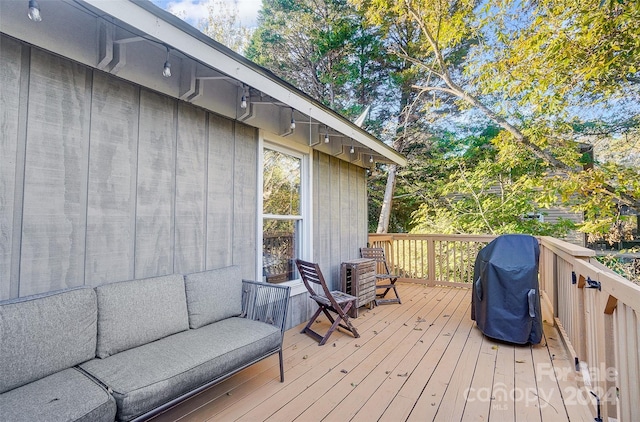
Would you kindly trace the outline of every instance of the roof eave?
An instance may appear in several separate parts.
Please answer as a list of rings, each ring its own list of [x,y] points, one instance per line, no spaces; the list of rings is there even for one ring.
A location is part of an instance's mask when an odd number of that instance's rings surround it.
[[[82,0],[90,6],[143,32],[174,49],[243,83],[256,87],[266,94],[309,116],[313,119],[332,128],[397,165],[404,166],[407,162],[405,157],[372,135],[264,68],[254,63],[205,35],[184,21],[146,0],[133,0],[124,2],[109,0]]]

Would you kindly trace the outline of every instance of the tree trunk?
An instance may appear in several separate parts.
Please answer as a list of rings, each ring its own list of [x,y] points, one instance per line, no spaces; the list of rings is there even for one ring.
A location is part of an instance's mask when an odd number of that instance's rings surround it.
[[[392,199],[395,186],[396,178],[397,166],[393,164],[389,166],[389,168],[384,197],[380,212],[378,224],[377,228],[376,233],[387,233],[388,229],[391,211]]]
[[[376,233],[387,233],[389,224],[392,205],[392,201],[396,183],[397,165],[391,164],[388,168],[388,173],[384,197],[380,212]],[[401,96],[400,103],[402,111],[398,117],[398,124],[397,135],[392,145],[395,150],[401,153],[404,148],[406,139],[407,119],[410,112],[409,101],[412,90],[412,85],[410,81],[405,81],[401,87]]]

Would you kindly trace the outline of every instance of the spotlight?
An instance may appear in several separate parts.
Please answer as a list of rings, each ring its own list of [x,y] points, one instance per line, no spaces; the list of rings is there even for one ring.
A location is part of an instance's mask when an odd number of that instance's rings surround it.
[[[36,0],[29,0],[28,5],[28,15],[29,19],[35,22],[40,22],[42,19],[40,12],[39,4],[38,4]]]
[[[240,107],[243,109],[247,108],[248,101],[246,100],[250,99],[250,89],[248,85],[242,84],[242,94]]]
[[[166,60],[164,64],[163,73],[162,73],[164,77],[169,78],[167,77],[171,77],[171,65],[169,61],[169,48],[168,46],[166,47],[167,51],[167,55]]]

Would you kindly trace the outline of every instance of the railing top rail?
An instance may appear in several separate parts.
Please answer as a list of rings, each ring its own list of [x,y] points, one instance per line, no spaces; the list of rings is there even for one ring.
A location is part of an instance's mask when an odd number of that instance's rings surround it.
[[[583,257],[583,258],[596,256],[596,252],[594,250],[583,247],[576,245],[548,236],[541,236],[540,239],[542,245],[548,248],[557,254],[561,255],[565,254],[569,255],[573,257]]]
[[[463,241],[486,242],[490,242],[498,236],[492,235],[478,235],[456,234],[449,235],[445,234],[419,234],[397,233],[393,233],[391,234],[369,234],[369,239],[376,241],[390,241],[403,239],[420,240],[454,241]]]
[[[574,260],[573,265],[575,273],[584,277],[588,277],[595,281],[599,281],[601,286],[602,291],[619,300],[632,308],[640,314],[640,286],[630,282],[603,265],[596,261],[591,262],[580,260]]]

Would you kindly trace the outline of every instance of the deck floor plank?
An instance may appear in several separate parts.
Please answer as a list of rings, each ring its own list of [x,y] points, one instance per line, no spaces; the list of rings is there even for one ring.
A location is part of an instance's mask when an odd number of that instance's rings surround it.
[[[411,399],[415,404],[422,394],[425,387],[428,383],[437,367],[446,360],[445,353],[453,339],[457,336],[466,336],[463,330],[458,333],[458,326],[469,326],[461,321],[468,319],[470,303],[469,296],[465,291],[463,299],[452,312],[441,315],[434,323],[436,328],[440,328],[434,341],[422,343],[411,351],[416,353],[405,361],[405,365],[410,368],[408,376],[402,385],[397,395],[403,397]],[[394,399],[379,420],[389,421],[407,420],[413,410],[413,406],[407,414],[397,407],[397,403]]]
[[[454,372],[443,396],[434,419],[440,421],[458,421],[462,419],[468,395],[471,391],[471,386],[477,361],[482,343],[483,337],[479,330],[472,329],[459,359]]]
[[[515,408],[516,421],[523,422],[541,421],[540,409],[535,377],[535,370],[531,347],[515,347],[515,357],[516,361],[515,372],[515,383],[513,396]]]
[[[350,384],[345,377],[346,384],[343,389],[333,389],[327,395],[333,396],[333,400],[320,399],[301,416],[300,420],[306,420],[305,417],[312,415],[314,411],[327,412],[327,420],[348,420],[353,418],[362,408],[366,408],[365,404],[379,389],[386,379],[398,375],[397,367],[402,360],[417,343],[424,341],[423,337],[429,328],[429,321],[433,320],[440,314],[444,313],[451,301],[455,299],[455,292],[443,292],[444,294],[432,295],[432,301],[425,302],[425,306],[414,312],[394,334],[395,335],[377,349],[374,355],[369,357],[370,365],[358,365],[351,375],[359,375]],[[326,408],[332,404],[336,403],[330,408]]]
[[[218,420],[234,420],[278,394],[281,388],[301,377],[305,377],[315,359],[322,360],[321,354],[326,347],[320,347],[305,334],[300,333],[302,325],[287,332],[284,340],[285,372],[285,384],[280,383],[277,375],[278,365],[276,356],[266,360],[272,360],[274,367],[273,371],[274,376],[266,377],[235,385],[231,388],[225,389],[224,387],[231,379],[220,384],[224,393],[213,400],[216,406],[208,406],[199,410],[189,421],[201,421],[207,418]],[[361,313],[356,325],[361,335],[367,332],[372,326],[377,324],[391,314],[392,310],[379,307],[371,311]],[[334,351],[346,346],[354,338],[338,329],[332,336],[326,346],[331,347],[336,344]],[[424,290],[417,286],[413,286],[409,293],[416,295],[419,290]],[[239,376],[252,368],[249,368],[235,376]],[[256,383],[261,383],[260,388],[256,388]]]
[[[352,349],[339,364],[334,354],[328,354],[326,361],[329,366],[329,371],[303,392],[291,400],[268,419],[276,421],[287,420],[294,420],[299,417],[303,420],[314,420],[319,415],[327,415],[344,397],[348,396],[367,374],[373,370],[380,358],[380,347],[391,343],[393,338],[400,340],[402,330],[415,314],[423,311],[427,302],[415,301],[407,306],[404,312],[395,319],[387,321],[375,330],[369,341],[355,341]],[[363,333],[361,338],[366,338]]]
[[[548,347],[546,347],[548,341],[545,334],[541,345],[532,347],[532,357],[534,362],[536,386],[542,420],[556,420],[560,422],[568,421],[568,416],[563,404],[559,386],[556,378],[554,374]],[[545,319],[543,326],[548,324]]]
[[[279,383],[278,356],[268,358],[154,418],[152,422],[253,421],[287,422],[292,421],[460,421],[464,420],[501,421],[511,420],[552,422],[593,420],[592,409],[583,401],[575,400],[580,375],[572,370],[573,360],[565,351],[556,328],[546,322],[554,319],[546,315],[544,326],[545,337],[540,345],[522,346],[498,342],[485,337],[470,319],[470,290],[450,287],[428,287],[424,285],[398,283],[403,305],[391,304],[362,310],[353,321],[361,336],[358,340],[341,331],[336,331],[326,345],[320,347],[313,339],[299,332],[304,324],[287,332],[284,339],[285,383]],[[328,326],[324,316],[317,324]]]
[[[495,369],[497,362],[498,351],[500,346],[493,341],[483,336],[470,389],[467,395],[468,399],[463,412],[462,421],[484,421],[489,420],[491,408],[491,399],[493,390]]]
[[[452,404],[444,401],[444,396],[450,385],[458,369],[462,369],[461,359],[465,354],[464,352],[467,345],[473,348],[473,345],[469,343],[472,327],[469,317],[470,307],[461,307],[458,309],[463,310],[462,317],[453,337],[431,377],[424,387],[408,420],[413,421],[436,420],[436,415],[441,407],[444,409]],[[474,356],[467,356],[474,360],[477,355],[477,351]],[[438,417],[437,420],[452,420]],[[464,391],[464,388],[457,393],[460,394]],[[460,376],[468,375],[460,372]],[[443,363],[447,360],[447,364]]]
[[[464,292],[452,290],[454,296],[440,297],[435,300],[440,304],[435,309],[424,317],[428,325],[418,341],[420,348],[412,347],[406,354],[397,356],[401,358],[390,372],[387,376],[364,404],[352,420],[357,421],[365,421],[378,420],[392,402],[397,406],[404,406],[404,400],[398,394],[410,373],[414,371],[424,353],[435,341],[445,327],[441,317],[451,311],[454,305],[453,301],[459,301]],[[412,410],[408,407],[407,414]],[[447,311],[442,309],[443,305]],[[412,407],[414,402],[412,398]]]
[[[556,328],[549,324],[544,323],[543,326],[549,352],[552,374],[542,374],[542,376],[554,377],[558,387],[557,393],[561,396],[564,409],[569,421],[590,421],[594,419],[595,408],[588,406],[593,405],[593,401],[588,392],[581,384],[581,374],[575,371],[575,365],[574,358],[568,354],[562,343]]]
[[[290,366],[285,365],[286,372],[285,377],[286,381],[283,385],[278,379],[271,382],[268,389],[255,390],[242,399],[244,405],[225,410],[216,415],[216,420],[248,420],[253,421],[257,418],[266,419],[276,412],[284,405],[305,391],[334,367],[340,365],[357,349],[356,344],[361,347],[374,338],[373,331],[383,331],[395,318],[390,318],[393,314],[392,310],[385,306],[360,313],[361,316],[353,321],[361,336],[358,340],[338,329],[324,346],[318,346],[317,342],[305,335],[308,346],[303,352],[298,352],[295,359],[287,361]],[[329,325],[324,316],[318,319],[325,327]],[[414,306],[420,306],[420,300],[409,303]],[[364,315],[369,313],[376,314],[375,318]],[[405,313],[409,307],[404,308]]]
[[[515,407],[513,403],[512,395],[515,387],[515,366],[521,363],[516,363],[515,350],[517,346],[510,344],[500,344],[497,351],[496,364],[491,396],[492,400],[490,415],[494,420],[516,420]],[[481,335],[479,330],[474,331]]]

